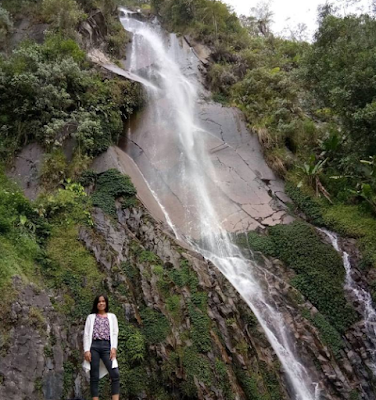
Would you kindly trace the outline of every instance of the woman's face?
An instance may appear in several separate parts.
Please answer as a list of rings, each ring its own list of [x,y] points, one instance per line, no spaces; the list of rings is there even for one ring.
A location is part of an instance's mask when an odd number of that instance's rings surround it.
[[[102,296],[100,296],[98,302],[97,307],[99,312],[100,311],[105,311],[106,307],[106,302],[104,297]]]

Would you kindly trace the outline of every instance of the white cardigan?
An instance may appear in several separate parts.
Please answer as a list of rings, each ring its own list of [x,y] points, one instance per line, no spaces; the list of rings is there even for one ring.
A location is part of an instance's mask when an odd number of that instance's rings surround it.
[[[83,344],[84,352],[89,351],[91,347],[93,334],[94,324],[96,315],[95,313],[89,315],[86,320],[83,339]],[[110,344],[111,348],[117,349],[118,343],[118,324],[117,317],[112,313],[107,313],[109,323],[110,333]],[[100,360],[99,378],[101,378],[107,374],[108,372],[102,360]],[[85,372],[89,372],[91,367],[89,362],[85,360],[82,365],[85,371]],[[112,368],[118,368],[118,363],[116,358],[112,360]]]

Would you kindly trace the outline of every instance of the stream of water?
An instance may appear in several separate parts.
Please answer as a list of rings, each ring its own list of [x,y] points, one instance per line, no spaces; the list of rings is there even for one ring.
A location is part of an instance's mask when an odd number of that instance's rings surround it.
[[[329,239],[336,251],[342,254],[343,263],[346,273],[344,285],[345,289],[353,301],[359,305],[359,310],[363,317],[365,329],[370,342],[374,348],[370,352],[371,358],[373,362],[369,367],[376,377],[376,313],[370,293],[361,287],[352,277],[353,273],[349,255],[346,251],[342,251],[339,245],[338,238],[336,234],[325,229],[318,228],[318,230],[324,233]]]
[[[147,115],[151,122],[146,133],[154,145],[149,157],[155,156],[156,171],[144,174],[157,201],[162,205],[168,221],[177,236],[189,242],[192,247],[215,265],[226,277],[241,295],[256,316],[281,363],[289,384],[291,399],[298,400],[314,400],[319,398],[318,384],[313,382],[309,372],[302,363],[297,353],[295,340],[284,320],[282,314],[268,296],[267,282],[255,272],[260,269],[254,260],[245,259],[238,247],[234,245],[217,212],[223,196],[213,185],[216,179],[215,170],[208,154],[207,137],[211,135],[200,126],[196,117],[196,110],[199,99],[199,84],[193,72],[197,58],[192,54],[183,54],[176,36],[163,34],[157,24],[146,23],[133,18],[130,12],[123,10],[121,21],[125,29],[133,34],[132,47],[127,68],[132,73],[151,83],[144,86],[147,93]],[[172,224],[170,214],[175,211],[164,204],[165,190],[168,186],[183,205],[186,224],[184,235]],[[166,151],[166,143],[174,143],[176,151]],[[189,60],[184,66],[180,62],[181,57]]]

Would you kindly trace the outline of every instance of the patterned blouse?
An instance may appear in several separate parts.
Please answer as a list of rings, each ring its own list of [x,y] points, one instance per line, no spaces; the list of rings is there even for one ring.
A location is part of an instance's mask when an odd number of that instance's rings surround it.
[[[93,331],[93,340],[110,340],[110,334],[109,321],[107,317],[108,316],[102,317],[97,314],[95,318],[94,326]]]

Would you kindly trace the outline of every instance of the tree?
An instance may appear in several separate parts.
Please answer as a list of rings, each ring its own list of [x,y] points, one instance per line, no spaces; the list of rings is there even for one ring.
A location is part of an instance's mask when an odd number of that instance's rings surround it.
[[[274,14],[271,8],[271,0],[265,1],[260,1],[256,6],[251,8],[251,13],[257,22],[258,29],[261,34],[266,37],[270,35],[271,31],[271,26],[273,19]]]
[[[42,5],[42,13],[45,19],[49,22],[56,28],[61,31],[68,32],[68,33],[74,30],[80,20],[84,17],[84,13],[79,7],[75,0],[43,0]]]
[[[307,54],[303,62],[303,76],[309,90],[313,92],[322,103],[322,106],[332,109],[341,119],[347,135],[350,152],[358,151],[359,155],[366,156],[376,154],[376,39],[376,20],[368,15],[356,16],[352,15],[342,18],[328,13],[322,20],[319,28],[315,36],[315,42]]]
[[[13,25],[9,12],[5,9],[0,6],[0,45],[1,45],[5,42],[7,34],[9,33],[13,26]]]

